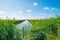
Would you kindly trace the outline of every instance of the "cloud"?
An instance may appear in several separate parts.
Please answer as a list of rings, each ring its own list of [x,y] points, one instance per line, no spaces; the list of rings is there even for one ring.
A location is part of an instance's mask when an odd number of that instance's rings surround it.
[[[5,17],[7,13],[6,11],[0,10],[0,18],[5,18]]]
[[[12,18],[19,19],[27,19],[27,17],[23,15],[22,16],[23,12],[21,11],[13,12],[9,12],[1,10],[0,11],[0,18],[2,19],[6,19],[6,17],[9,19],[14,19]]]
[[[15,12],[10,12],[6,15],[9,17],[14,17],[18,14]]]
[[[12,19],[15,18],[16,20],[22,20],[22,19],[45,19],[45,18],[48,18],[54,15],[51,14],[52,15],[40,14],[40,15],[36,15],[36,16],[32,15],[32,13],[30,13],[31,12],[31,10],[29,10],[27,12],[30,12],[25,15],[25,13],[23,13],[22,11],[18,11],[18,12],[9,12],[9,13],[7,11],[0,10],[0,17],[1,19],[6,19],[6,17],[8,17],[8,19]],[[22,13],[24,14],[22,15]],[[20,13],[20,14],[19,13]],[[24,15],[25,15],[25,16]]]
[[[15,12],[9,12],[9,13],[5,11],[1,11],[0,9],[0,18],[2,19],[6,19],[7,16],[9,20],[10,19],[13,19],[14,18],[18,20],[21,19],[19,20],[26,19],[44,19],[46,17],[41,15],[42,16],[33,16],[30,12],[32,11],[30,10],[28,10],[26,11],[30,13],[28,13],[24,16],[25,15],[21,15],[22,13],[22,11],[18,11],[17,13]],[[20,16],[19,14],[20,13]]]
[[[5,15],[6,15],[7,12],[2,10],[0,10],[0,16]]]
[[[50,8],[49,7],[45,7],[42,9],[46,10],[50,10]]]
[[[50,9],[52,10],[58,10],[58,9],[53,7],[53,8]]]
[[[27,13],[31,13],[33,11],[31,10],[26,10]]]
[[[13,18],[17,15],[16,14],[15,12],[9,12],[9,13],[6,11],[0,10],[0,18],[2,19],[6,19],[7,16],[9,20],[10,19]]]
[[[23,11],[18,11],[17,13],[19,14],[23,14]]]
[[[49,8],[51,7],[45,7],[42,9],[47,10],[57,10],[57,8],[53,7]]]
[[[27,19],[45,19],[45,16],[31,16]]]
[[[33,4],[34,6],[38,5],[38,3],[34,2]]]

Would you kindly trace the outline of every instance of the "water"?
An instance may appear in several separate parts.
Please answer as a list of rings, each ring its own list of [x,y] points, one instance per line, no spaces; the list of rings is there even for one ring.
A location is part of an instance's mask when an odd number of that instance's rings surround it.
[[[18,30],[19,29],[23,29],[21,28],[27,29],[32,27],[32,25],[29,21],[28,23],[28,20],[26,20],[21,23],[17,25]]]
[[[29,28],[32,28],[32,24],[27,20],[24,21],[16,26],[18,27],[16,28],[20,29],[20,39],[22,40],[27,33],[26,33]]]

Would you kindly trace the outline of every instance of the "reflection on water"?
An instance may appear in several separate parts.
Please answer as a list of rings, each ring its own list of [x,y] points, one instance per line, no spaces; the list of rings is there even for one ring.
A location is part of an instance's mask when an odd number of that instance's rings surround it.
[[[28,23],[28,20],[26,20],[24,21],[16,26],[18,27],[16,28],[23,29],[21,28],[27,29],[32,27],[32,25],[29,21]]]
[[[16,28],[20,29],[20,39],[22,40],[24,37],[28,32],[27,33],[28,29],[32,28],[32,24],[27,20],[24,21],[16,26],[18,27]]]

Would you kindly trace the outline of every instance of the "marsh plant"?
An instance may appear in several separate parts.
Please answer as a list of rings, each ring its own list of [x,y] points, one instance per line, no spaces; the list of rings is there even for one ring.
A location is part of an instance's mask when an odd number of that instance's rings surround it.
[[[18,30],[17,25],[22,23],[23,22],[25,21],[23,20],[4,20],[0,19],[0,40],[60,40],[60,17],[58,17],[56,18],[45,19],[37,20],[28,20],[28,22],[32,24],[32,25],[31,29],[30,27],[25,27],[21,29],[19,29]],[[20,27],[24,26],[24,24],[21,26]],[[26,25],[27,25],[27,24],[26,23]],[[26,28],[28,29],[25,29]]]

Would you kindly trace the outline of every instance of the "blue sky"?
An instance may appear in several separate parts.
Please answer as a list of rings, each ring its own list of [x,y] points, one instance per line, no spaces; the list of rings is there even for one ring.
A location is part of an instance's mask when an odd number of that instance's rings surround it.
[[[6,17],[6,16],[10,19],[14,18],[19,19],[43,19],[48,18],[52,16],[52,17],[56,15],[59,15],[60,17],[60,0],[0,0],[0,18],[1,18],[5,19]]]

